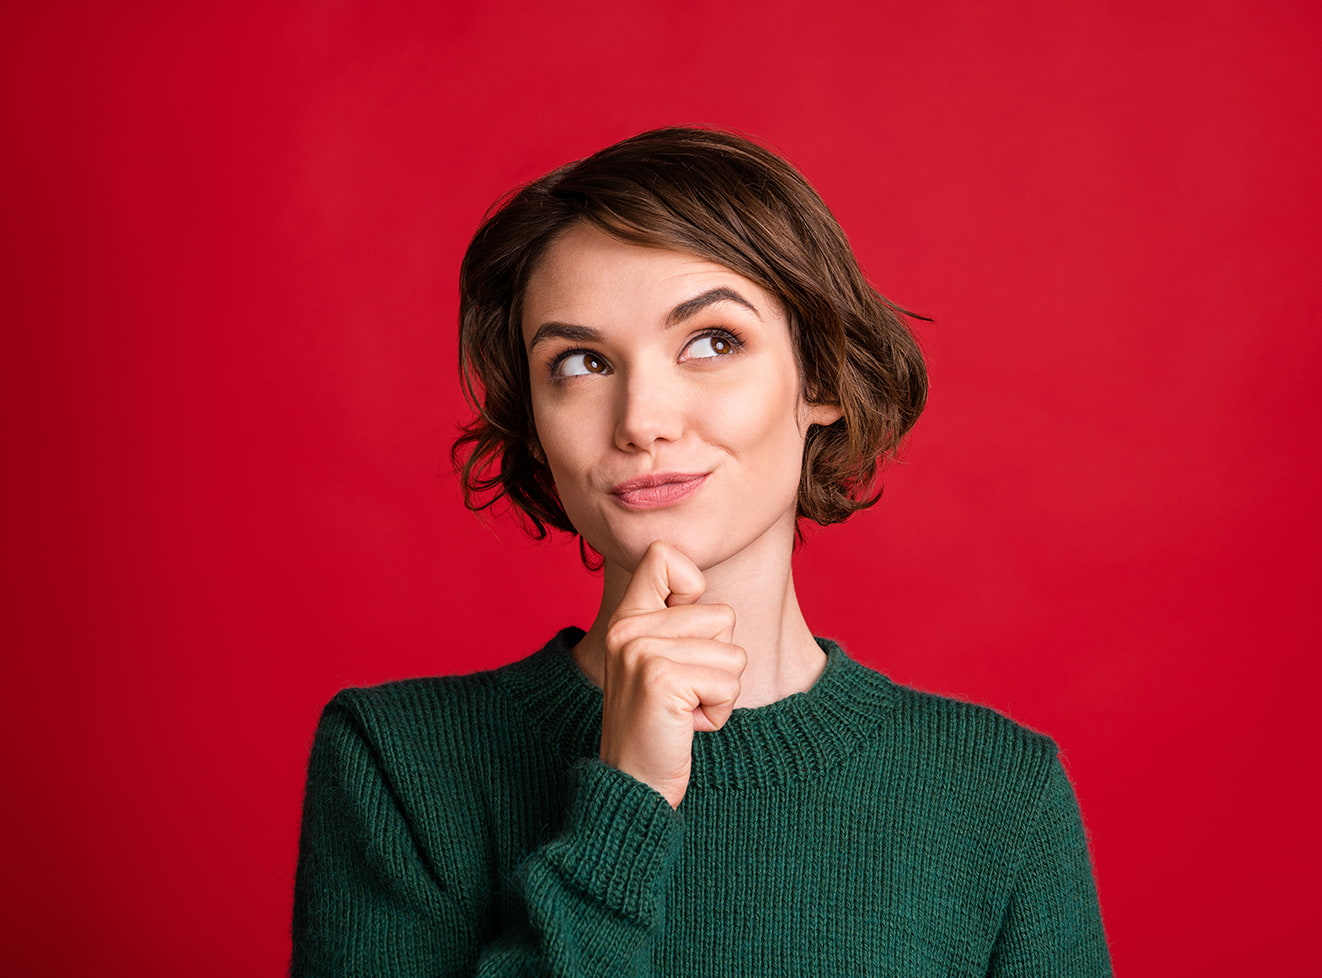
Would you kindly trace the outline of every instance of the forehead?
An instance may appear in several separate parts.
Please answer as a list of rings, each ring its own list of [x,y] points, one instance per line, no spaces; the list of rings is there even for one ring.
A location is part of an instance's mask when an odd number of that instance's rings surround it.
[[[689,253],[637,245],[620,240],[588,224],[578,222],[550,243],[529,277],[522,301],[522,328],[526,339],[542,323],[552,319],[605,327],[620,319],[632,322],[662,320],[673,307],[702,292],[717,286],[729,286],[750,302],[764,320],[779,316],[779,303],[756,283],[717,263]]]

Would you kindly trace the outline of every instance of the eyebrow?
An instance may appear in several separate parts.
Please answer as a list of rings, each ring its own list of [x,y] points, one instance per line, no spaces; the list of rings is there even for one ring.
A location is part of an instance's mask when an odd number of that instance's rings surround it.
[[[530,341],[528,347],[529,353],[537,345],[545,340],[556,338],[566,339],[572,342],[589,342],[600,343],[603,338],[600,331],[590,327],[553,321],[549,321],[539,326]]]
[[[688,320],[705,308],[720,302],[732,302],[747,309],[761,320],[761,315],[753,304],[731,288],[719,285],[675,306],[666,317],[666,327],[672,326]]]
[[[732,302],[749,310],[760,320],[762,316],[755,306],[733,289],[718,285],[676,305],[666,316],[665,328],[671,327],[687,321],[709,306],[723,302]],[[551,320],[539,326],[533,335],[528,346],[529,353],[537,345],[545,340],[557,338],[575,342],[602,342],[603,334],[595,328]]]

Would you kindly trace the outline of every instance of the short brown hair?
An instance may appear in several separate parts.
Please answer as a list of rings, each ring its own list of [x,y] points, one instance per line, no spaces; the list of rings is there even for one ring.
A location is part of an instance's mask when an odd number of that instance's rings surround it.
[[[527,360],[521,332],[521,302],[530,274],[550,243],[571,226],[584,221],[626,242],[693,254],[731,269],[778,298],[785,311],[807,401],[839,406],[841,419],[808,431],[798,493],[798,516],[828,526],[879,500],[878,467],[891,457],[925,405],[928,378],[922,354],[903,317],[910,315],[878,294],[865,280],[843,231],[817,193],[788,162],[740,135],[711,129],[667,128],[639,134],[549,173],[498,202],[478,229],[462,261],[460,280],[460,363],[464,391],[476,414],[451,447],[470,510],[486,509],[505,496],[527,516],[534,537],[546,537],[548,527],[576,533],[560,502],[535,431]]]

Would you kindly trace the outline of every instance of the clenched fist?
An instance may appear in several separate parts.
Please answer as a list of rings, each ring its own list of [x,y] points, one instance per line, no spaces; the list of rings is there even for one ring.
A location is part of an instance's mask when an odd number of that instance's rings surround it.
[[[629,774],[660,792],[676,808],[686,793],[691,773],[693,732],[719,730],[727,720],[740,693],[740,678],[748,661],[744,650],[732,643],[735,615],[729,605],[697,604],[706,586],[699,567],[674,547],[660,541],[649,545],[606,629],[601,761]]]

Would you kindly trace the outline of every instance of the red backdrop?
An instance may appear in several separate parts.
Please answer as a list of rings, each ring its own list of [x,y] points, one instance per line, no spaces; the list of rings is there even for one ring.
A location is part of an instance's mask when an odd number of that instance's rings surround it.
[[[591,618],[595,585],[567,544],[531,545],[509,521],[484,524],[463,510],[444,452],[464,412],[455,381],[456,268],[467,239],[495,196],[555,165],[657,124],[714,123],[753,133],[797,162],[834,208],[873,279],[888,296],[937,320],[920,328],[934,378],[931,404],[878,509],[811,539],[797,566],[808,621],[899,681],[988,703],[1058,739],[1083,805],[1117,971],[1128,976],[1295,974],[1315,966],[1317,761],[1311,703],[1317,683],[1319,282],[1322,17],[1314,3],[1056,3],[582,3],[101,4],[95,12],[50,7],[6,35],[25,170],[8,207],[17,214],[15,440],[27,570],[15,588],[20,653],[9,714],[26,734],[14,762],[37,786],[15,810],[20,936],[6,954],[12,974],[187,975],[279,974],[284,968],[304,762],[319,709],[339,686],[499,665],[532,651],[558,626]]]

